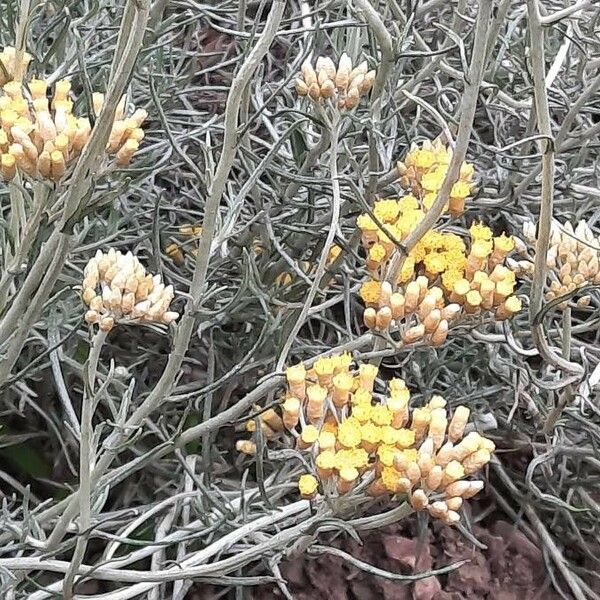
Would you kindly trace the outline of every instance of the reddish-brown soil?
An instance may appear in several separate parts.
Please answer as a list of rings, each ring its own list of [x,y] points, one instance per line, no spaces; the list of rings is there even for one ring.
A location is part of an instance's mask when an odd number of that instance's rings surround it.
[[[510,524],[504,521],[497,521],[487,529],[477,526],[472,533],[486,548],[481,550],[464,538],[458,530],[437,524],[429,526],[422,543],[417,536],[416,520],[362,535],[362,545],[345,535],[339,537],[330,544],[365,562],[394,573],[409,574],[442,568],[457,561],[468,560],[466,564],[449,573],[411,583],[390,580],[366,573],[340,558],[328,554],[314,558],[300,557],[286,561],[281,566],[282,573],[295,600],[558,600],[559,596],[551,590],[541,550]],[[281,591],[276,586],[256,590],[247,596],[257,600],[279,600],[283,598]],[[203,593],[191,597],[206,600],[211,598],[211,591],[204,586]]]
[[[337,557],[330,555],[321,556],[317,559],[296,558],[282,565],[282,573],[288,582],[289,588],[296,600],[313,600],[320,598],[331,600],[552,600],[560,598],[549,588],[542,552],[520,532],[505,521],[498,521],[488,529],[476,526],[473,534],[487,549],[480,549],[466,539],[456,529],[435,524],[427,530],[424,542],[419,542],[414,522],[390,527],[364,536],[362,545],[346,537],[331,543],[361,560],[391,572],[406,574],[438,569],[464,559],[470,561],[453,571],[437,577],[431,577],[409,584],[367,574]],[[275,600],[284,596],[275,588],[259,590],[254,595],[255,600]]]

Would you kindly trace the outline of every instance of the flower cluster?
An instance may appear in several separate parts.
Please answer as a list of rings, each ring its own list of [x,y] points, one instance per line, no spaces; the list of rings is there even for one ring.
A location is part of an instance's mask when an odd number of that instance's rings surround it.
[[[576,292],[580,287],[591,284],[600,284],[600,236],[595,236],[588,223],[582,220],[577,223],[575,227],[568,220],[564,224],[557,221],[552,222],[550,243],[547,256],[547,265],[551,279],[550,288],[546,293],[545,297],[547,301],[551,301],[562,296]],[[523,229],[524,237],[531,243],[535,243],[535,225],[531,222],[525,222]],[[515,266],[523,273],[530,276],[533,272],[533,263],[529,261],[518,261]],[[577,300],[578,306],[584,306],[590,303],[590,295],[582,295]],[[557,305],[564,310],[568,304],[566,300]]]
[[[422,408],[409,409],[410,393],[402,379],[391,379],[387,394],[377,394],[374,390],[378,368],[365,363],[354,369],[349,354],[318,359],[309,370],[301,363],[287,369],[287,389],[283,400],[281,417],[272,409],[261,419],[261,427],[266,439],[272,439],[286,428],[294,437],[296,446],[314,467],[314,471],[301,476],[298,483],[301,496],[313,499],[320,493],[329,498],[355,492],[373,496],[394,495],[405,497],[416,510],[428,510],[431,515],[449,524],[459,521],[458,511],[464,499],[470,498],[483,488],[483,481],[466,480],[489,462],[495,444],[473,431],[465,435],[470,410],[460,405],[449,419],[446,402],[436,395]],[[248,439],[238,441],[238,451],[256,450]]]
[[[302,65],[301,72],[296,80],[296,91],[301,96],[308,96],[314,101],[331,98],[336,101],[339,109],[351,109],[357,106],[361,96],[367,93],[373,85],[376,74],[376,70],[369,70],[366,60],[353,68],[352,59],[344,52],[341,56],[337,67],[331,58],[321,56],[317,58],[315,67],[308,61]]]
[[[452,157],[452,150],[446,146],[439,139],[433,142],[425,141],[420,148],[417,144],[412,144],[409,152],[404,160],[397,163],[397,169],[401,185],[419,199],[425,209],[430,208],[436,198],[444,180]],[[474,168],[472,164],[464,162],[461,167],[458,181],[452,187],[446,209],[454,217],[458,216],[464,212],[466,199],[473,193],[473,182]]]
[[[15,177],[17,170],[31,177],[60,181],[70,163],[81,153],[88,141],[92,130],[90,119],[73,115],[73,102],[70,97],[71,85],[66,79],[55,82],[51,100],[48,99],[48,82],[42,79],[32,79],[26,84],[16,80],[4,83],[0,97],[0,171],[4,180],[10,180]],[[106,150],[110,154],[114,155],[117,166],[127,166],[144,136],[141,126],[146,117],[146,111],[138,109],[129,117],[124,116],[124,97],[117,110]],[[93,94],[94,111],[98,114],[103,102],[103,94]]]
[[[510,317],[521,309],[521,302],[513,293],[515,285],[515,273],[504,265],[507,256],[514,248],[514,240],[506,235],[494,236],[490,228],[478,223],[471,225],[469,245],[457,234],[429,230],[411,251],[404,261],[396,283],[401,288],[394,292],[391,283],[384,281],[386,266],[396,247],[368,214],[358,218],[371,279],[362,285],[360,295],[367,307],[364,314],[364,322],[370,328],[385,331],[394,322],[395,326],[403,326],[403,338],[406,343],[412,343],[428,335],[431,345],[438,345],[445,340],[449,321],[463,313],[476,314],[485,311],[494,311],[494,318],[501,321]],[[403,237],[404,228],[410,226],[403,222],[413,211],[414,203],[410,197],[406,211],[406,198],[399,200],[381,200],[375,204],[373,213],[389,232]]]
[[[356,371],[351,370],[348,355],[318,359],[311,370],[306,370],[302,364],[289,368],[287,373],[288,393],[283,406],[283,422],[291,430],[299,429],[297,440],[298,447],[309,452],[314,461],[316,477],[307,473],[299,482],[300,492],[307,497],[315,496],[319,485],[325,494],[347,494],[364,480],[368,495],[400,494],[406,496],[416,510],[428,509],[433,516],[451,524],[459,519],[457,511],[464,499],[481,490],[482,482],[467,482],[464,478],[475,473],[489,462],[494,446],[492,442],[473,432],[463,437],[469,414],[467,407],[458,407],[449,421],[444,399],[435,395],[424,408],[409,409],[410,393],[402,379],[394,379],[389,382],[389,395],[379,396],[373,391],[378,368],[368,364],[360,365]]]
[[[18,71],[21,75],[25,72],[32,58],[31,55],[25,52],[23,53],[20,65],[17,65],[18,58],[16,49],[11,46],[6,46],[0,53],[0,63],[2,64],[2,68],[0,68],[0,86],[1,86],[14,79]]]
[[[185,245],[178,242],[170,242],[165,248],[165,252],[176,265],[180,266],[184,264],[185,260],[184,250],[189,249],[190,253],[195,257],[198,253],[198,241],[203,229],[200,225],[187,224],[179,226],[179,233],[183,238],[187,238]]]
[[[171,285],[165,286],[161,281],[161,276],[148,274],[137,258],[130,252],[125,254],[111,249],[106,253],[99,251],[89,261],[84,270],[84,277],[82,287],[82,299],[89,308],[85,315],[87,323],[98,323],[101,330],[110,331],[116,323],[145,321],[168,324],[176,320],[180,315],[176,312],[168,310],[175,293]]]

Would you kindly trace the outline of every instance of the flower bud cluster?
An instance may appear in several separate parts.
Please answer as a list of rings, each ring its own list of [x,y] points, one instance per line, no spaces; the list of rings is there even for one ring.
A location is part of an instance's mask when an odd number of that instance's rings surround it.
[[[169,243],[165,248],[165,252],[177,266],[182,266],[185,261],[185,251],[188,250],[193,256],[197,256],[198,252],[198,241],[203,229],[202,226],[198,225],[187,224],[179,226],[179,235],[185,239],[184,244],[177,241]]]
[[[110,331],[116,323],[149,322],[168,324],[179,318],[179,313],[169,310],[170,304],[174,296],[174,291],[171,285],[165,286],[161,281],[161,276],[148,274],[137,258],[130,252],[125,254],[111,249],[106,253],[99,251],[89,261],[84,270],[84,277],[82,287],[82,299],[89,308],[84,317],[89,324],[98,323],[101,330]]]
[[[521,309],[521,302],[513,293],[516,281],[514,271],[505,266],[507,256],[514,248],[514,238],[504,235],[494,236],[490,228],[477,223],[471,226],[468,245],[459,235],[429,230],[404,260],[396,284],[399,288],[394,292],[392,283],[383,281],[389,260],[396,251],[396,246],[370,216],[365,214],[360,216],[357,223],[362,233],[362,243],[366,253],[366,265],[371,277],[361,288],[360,295],[366,306],[364,321],[368,328],[384,331],[392,327],[401,330],[405,343],[413,343],[425,338],[431,345],[438,345],[445,341],[450,321],[462,314],[478,314],[485,311],[493,311],[496,321],[509,318]],[[373,214],[392,235],[403,238],[407,216],[418,211],[412,198],[401,200],[386,199],[375,203]]]
[[[464,499],[470,498],[483,488],[483,482],[467,480],[489,462],[495,444],[474,432],[465,435],[470,410],[459,405],[450,419],[444,399],[435,395],[423,408],[409,408],[410,393],[402,379],[391,379],[387,394],[377,394],[374,389],[378,368],[365,363],[354,369],[349,354],[318,359],[309,370],[303,363],[290,367],[286,372],[287,388],[283,399],[281,417],[275,411],[261,419],[261,429],[267,439],[278,437],[285,428],[294,438],[296,447],[305,454],[314,471],[300,476],[298,484],[301,496],[312,499],[320,493],[330,498],[354,492],[377,496],[385,495],[406,498],[416,510],[426,510],[434,517],[453,524],[459,520],[458,511]],[[248,440],[240,440],[237,445],[239,451],[254,450]]]
[[[26,84],[15,80],[4,83],[0,97],[0,172],[4,180],[8,181],[15,177],[17,170],[30,177],[51,180],[57,182],[62,178],[70,164],[79,156],[88,142],[92,131],[90,119],[73,115],[73,102],[70,97],[71,85],[68,80],[60,80],[55,83],[51,101],[47,96],[49,84],[44,79],[32,79]],[[106,150],[113,156],[118,167],[127,165],[137,150],[144,135],[141,126],[146,117],[146,111],[138,109],[129,117],[124,116],[125,97],[116,112]],[[93,94],[94,109],[98,114],[103,102],[103,94]]]
[[[586,221],[581,220],[575,226],[567,220],[564,224],[553,220],[551,231],[550,243],[546,262],[551,280],[549,289],[544,296],[548,302],[565,295],[571,294],[584,285],[600,284],[600,236],[595,236],[589,225]],[[526,240],[531,243],[535,243],[535,225],[531,222],[525,222],[523,229],[523,233]],[[533,275],[533,263],[529,261],[518,261],[515,267],[520,268],[521,273],[529,276]],[[589,295],[580,295],[577,301],[578,306],[587,306],[591,299]],[[569,302],[565,301],[559,304],[559,308],[564,310]]]
[[[445,178],[452,155],[452,150],[438,139],[433,142],[425,141],[420,147],[414,142],[404,160],[397,163],[397,169],[401,185],[419,198],[425,208],[429,209],[437,197]],[[450,193],[448,204],[445,208],[455,218],[464,212],[466,199],[472,195],[474,168],[472,164],[464,162],[461,167],[458,181],[453,186]]]
[[[286,270],[279,273],[274,281],[281,287],[292,284],[296,280],[297,276],[295,272]],[[298,266],[303,273],[310,276],[314,275],[317,269],[317,265],[316,261],[309,261],[305,260],[299,262]],[[329,251],[326,262],[326,266],[330,266],[338,257],[342,251],[342,247],[333,243]]]
[[[6,46],[0,53],[0,61],[2,64],[3,69],[0,69],[0,86],[2,86],[15,78],[17,73],[24,74],[33,56],[24,51],[21,61],[21,65],[17,65],[18,59],[16,49],[11,46]]]
[[[314,101],[331,99],[336,102],[339,109],[351,109],[357,106],[361,96],[369,92],[373,85],[376,74],[376,70],[369,70],[366,61],[361,62],[358,66],[353,67],[351,58],[343,52],[337,67],[330,57],[318,57],[314,67],[308,60],[302,65],[301,71],[296,80],[296,91],[301,96],[308,96]]]

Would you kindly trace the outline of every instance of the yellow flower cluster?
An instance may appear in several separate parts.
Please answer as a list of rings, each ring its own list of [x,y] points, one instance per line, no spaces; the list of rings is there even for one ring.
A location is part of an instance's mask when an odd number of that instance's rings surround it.
[[[565,295],[573,293],[582,286],[593,284],[600,284],[600,236],[595,236],[588,223],[582,220],[577,223],[575,227],[568,220],[563,224],[557,221],[552,222],[550,243],[547,258],[547,266],[550,271],[551,282],[550,287],[545,296],[548,302]],[[523,227],[524,237],[531,243],[535,243],[535,226],[530,222],[526,222]],[[533,263],[526,261],[520,261],[517,265],[528,275],[533,274]],[[588,305],[591,299],[589,295],[583,295],[578,298],[577,303],[580,307]],[[559,304],[559,308],[564,310],[569,303],[565,301]]]
[[[504,265],[507,256],[515,247],[514,238],[504,235],[494,236],[490,228],[480,223],[473,224],[470,229],[470,239],[468,245],[459,235],[432,230],[428,231],[405,259],[395,284],[403,286],[395,293],[391,284],[383,280],[388,262],[397,249],[387,233],[377,226],[369,215],[361,215],[358,220],[363,246],[367,255],[366,264],[372,278],[361,286],[360,295],[367,307],[364,314],[364,322],[370,329],[387,330],[394,321],[394,326],[401,327],[405,343],[413,343],[427,336],[431,345],[439,345],[446,339],[449,321],[463,312],[470,314],[493,310],[497,321],[508,318],[521,309],[520,300],[514,296],[515,272]],[[402,239],[405,228],[410,227],[411,218],[403,222],[407,216],[420,211],[411,196],[406,209],[406,198],[399,200],[382,200],[375,203],[373,212],[390,234]]]
[[[301,72],[296,80],[296,91],[301,96],[308,96],[314,101],[330,98],[337,101],[338,109],[351,109],[358,105],[361,96],[367,93],[372,88],[376,74],[376,70],[369,70],[366,60],[353,69],[352,60],[347,54],[343,52],[337,67],[331,58],[321,56],[317,58],[315,67],[308,61],[302,65]]]
[[[469,498],[483,488],[483,482],[466,480],[489,462],[495,444],[474,432],[464,435],[470,412],[465,406],[458,406],[450,419],[443,399],[436,395],[422,408],[409,409],[410,393],[402,379],[391,379],[387,394],[381,395],[374,392],[377,367],[367,364],[353,368],[350,355],[345,354],[318,359],[310,370],[302,363],[286,369],[287,388],[283,399],[281,419],[272,409],[261,416],[261,427],[267,439],[272,439],[286,429],[293,435],[298,449],[307,453],[307,458],[314,466],[314,472],[302,475],[298,483],[300,494],[306,498],[315,498],[319,491],[328,498],[350,493],[358,486],[369,495],[378,496],[386,494],[406,497],[416,510],[428,510],[431,515],[450,524],[459,520],[458,510],[464,499]],[[255,450],[249,440],[240,440],[237,445],[239,451]]]
[[[176,312],[168,310],[175,293],[171,285],[165,286],[161,281],[161,276],[148,274],[137,258],[130,252],[124,254],[111,248],[106,254],[99,250],[89,261],[84,270],[84,277],[82,285],[82,299],[89,308],[85,315],[87,323],[98,323],[101,330],[110,331],[117,322],[154,322],[168,324],[176,320],[180,315]]]
[[[409,190],[421,201],[424,208],[429,209],[437,197],[447,172],[452,156],[452,150],[446,146],[439,139],[433,142],[426,141],[420,146],[412,144],[409,152],[403,161],[397,162],[397,169],[401,184],[405,189]],[[454,218],[464,212],[466,199],[472,194],[474,169],[472,164],[465,162],[461,167],[458,181],[454,183],[450,193],[447,209]]]
[[[71,162],[81,154],[91,135],[92,127],[88,118],[73,115],[73,102],[70,97],[71,85],[68,80],[60,80],[55,83],[51,101],[47,98],[48,82],[42,79],[32,79],[25,84],[16,80],[4,83],[0,97],[0,172],[4,180],[10,180],[15,177],[18,170],[30,177],[60,181]],[[141,126],[146,117],[146,111],[138,109],[129,117],[124,116],[124,98],[117,110],[106,151],[114,156],[117,166],[127,165],[139,147],[139,143],[144,136]],[[94,112],[99,112],[103,102],[103,94],[93,94]]]

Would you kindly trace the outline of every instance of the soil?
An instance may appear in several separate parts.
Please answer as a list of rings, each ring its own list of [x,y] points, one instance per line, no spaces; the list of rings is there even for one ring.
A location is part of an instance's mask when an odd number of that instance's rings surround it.
[[[551,588],[541,550],[518,530],[506,521],[497,521],[486,528],[475,526],[472,534],[487,548],[481,549],[466,539],[457,529],[436,524],[430,525],[425,531],[421,542],[419,538],[416,519],[361,536],[362,544],[343,534],[329,544],[341,549],[364,562],[393,573],[410,574],[441,568],[461,560],[468,560],[465,564],[447,574],[429,577],[413,583],[395,581],[366,573],[336,556],[325,554],[316,558],[300,557],[283,562],[280,567],[294,600],[556,600],[560,598]],[[280,600],[284,597],[280,590],[276,586],[255,590],[245,596],[254,600]],[[205,586],[200,595],[195,590],[189,598],[206,600],[217,597]]]

